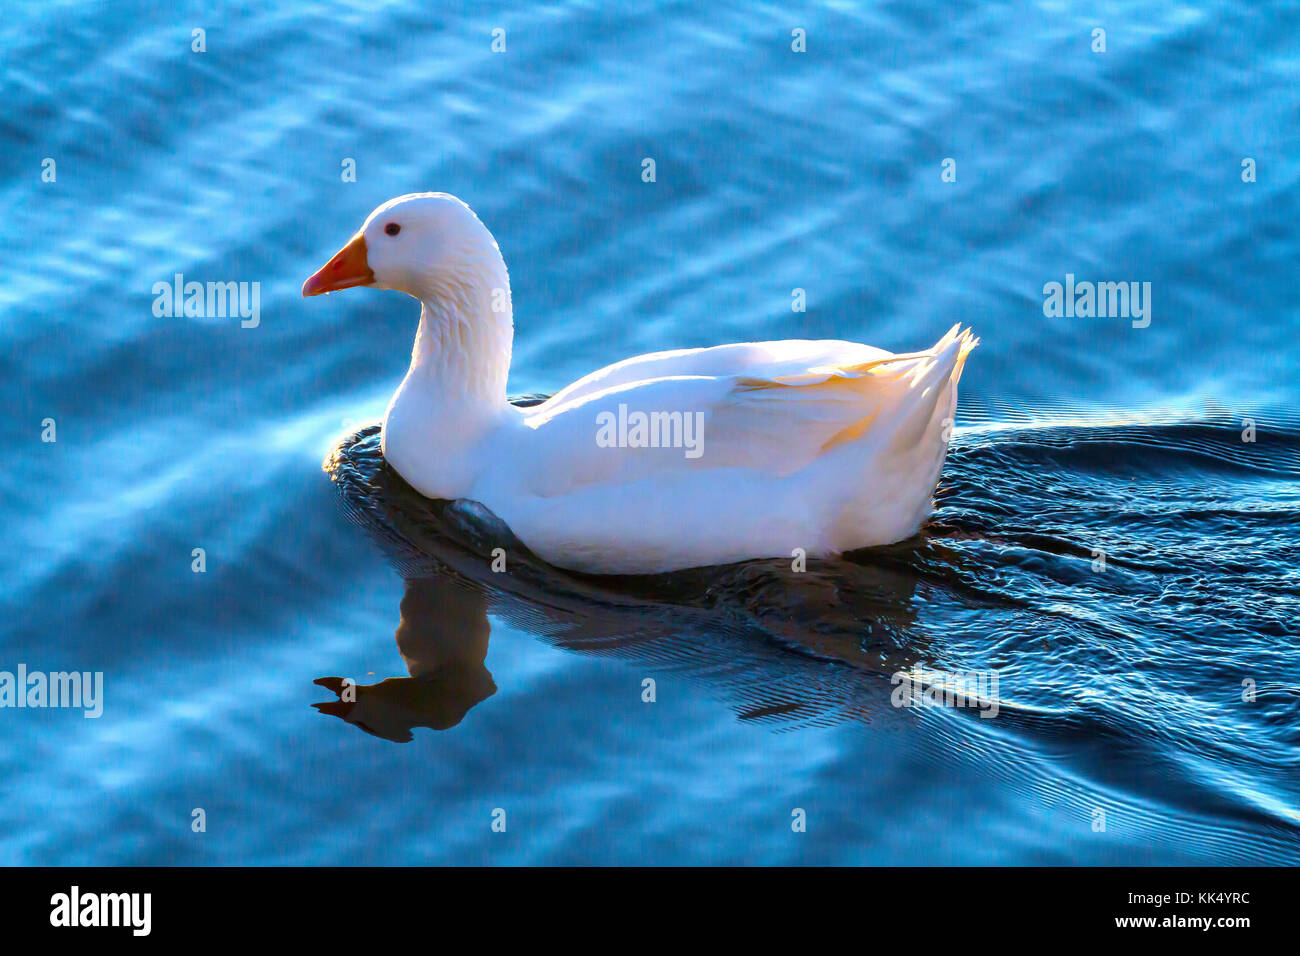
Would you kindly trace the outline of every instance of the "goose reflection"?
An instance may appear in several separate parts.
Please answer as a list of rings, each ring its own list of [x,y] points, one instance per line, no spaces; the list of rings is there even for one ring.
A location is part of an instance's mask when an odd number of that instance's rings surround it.
[[[445,730],[458,724],[469,710],[498,690],[485,664],[490,632],[488,604],[484,594],[450,572],[442,575],[407,579],[400,607],[401,619],[396,632],[397,647],[411,676],[387,679],[372,685],[358,685],[337,676],[319,678],[314,682],[334,692],[340,699],[312,705],[322,712],[336,716],[376,736],[399,742],[410,741],[415,727]]]
[[[382,459],[374,426],[341,443],[324,465],[342,493],[343,508],[387,550],[405,581],[396,641],[409,675],[360,686],[335,675],[316,680],[339,699],[313,705],[379,738],[408,742],[416,726],[446,731],[495,693],[496,685],[485,664],[493,618],[517,626],[561,647],[581,653],[615,654],[639,665],[657,679],[670,674],[702,684],[724,698],[742,720],[798,726],[861,719],[889,706],[890,681],[881,677],[912,666],[928,647],[911,607],[918,574],[894,549],[877,552],[872,564],[845,560],[813,562],[763,561],[648,577],[582,576],[563,571],[538,560],[495,517],[475,503],[430,501],[415,493]]]

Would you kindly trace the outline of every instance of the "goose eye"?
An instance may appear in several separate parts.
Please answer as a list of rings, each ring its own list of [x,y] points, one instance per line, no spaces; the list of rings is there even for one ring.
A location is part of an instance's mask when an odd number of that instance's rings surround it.
[[[395,236],[400,232],[401,226],[394,222],[390,222],[385,227],[386,234],[390,236]]]

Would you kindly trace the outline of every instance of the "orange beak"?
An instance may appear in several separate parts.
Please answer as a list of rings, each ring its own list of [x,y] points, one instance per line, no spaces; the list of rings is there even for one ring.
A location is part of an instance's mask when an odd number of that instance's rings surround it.
[[[368,254],[364,234],[358,233],[319,270],[306,281],[302,288],[302,297],[308,297],[353,287],[372,284],[375,280],[374,275],[368,264]]]

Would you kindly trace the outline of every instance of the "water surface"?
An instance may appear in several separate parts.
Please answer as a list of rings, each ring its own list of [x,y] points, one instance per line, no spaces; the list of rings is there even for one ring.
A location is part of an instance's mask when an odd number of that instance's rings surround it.
[[[1148,3],[1080,11],[1067,4],[818,5],[793,12],[759,4],[471,4],[444,9],[401,2],[351,5],[19,4],[0,23],[0,74],[8,108],[0,122],[0,287],[5,443],[0,669],[103,671],[105,712],[0,709],[0,860],[12,863],[923,863],[1239,864],[1300,862],[1299,425],[1296,418],[1297,14],[1292,8]],[[372,430],[407,363],[418,309],[400,295],[360,290],[303,302],[298,288],[385,198],[427,188],[461,195],[496,235],[510,268],[517,317],[512,392],[552,392],[596,367],[642,351],[781,337],[839,337],[903,351],[930,344],[959,319],[982,336],[963,376],[957,430],[932,521],[915,540],[795,572],[767,561],[656,580],[593,581],[522,561],[506,576],[485,572],[482,545],[505,533],[477,509],[424,503],[382,466]],[[1151,320],[1045,317],[1042,287],[1065,278],[1152,283]],[[260,282],[260,320],[155,316],[153,286],[180,273],[190,280]],[[996,672],[998,710],[893,707],[893,672]],[[330,689],[347,676],[364,688],[351,709]],[[806,30],[807,53],[791,52],[793,28]]]

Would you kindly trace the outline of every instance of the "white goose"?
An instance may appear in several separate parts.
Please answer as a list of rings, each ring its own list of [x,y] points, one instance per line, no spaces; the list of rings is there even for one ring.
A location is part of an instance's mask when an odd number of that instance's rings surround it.
[[[588,374],[540,405],[520,410],[506,400],[514,325],[507,270],[495,239],[467,205],[446,193],[421,193],[396,198],[375,209],[349,243],[302,286],[304,297],[362,285],[406,292],[423,306],[409,369],[387,410],[382,433],[384,458],[426,497],[477,500],[504,521],[541,558],[559,566],[590,573],[647,573],[803,553],[816,557],[898,541],[915,533],[927,515],[946,450],[962,367],[977,338],[955,326],[929,350],[898,355],[844,340],[787,340],[660,352],[630,358]]]

